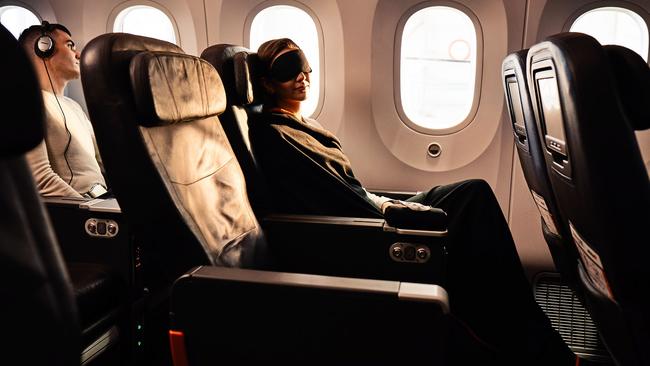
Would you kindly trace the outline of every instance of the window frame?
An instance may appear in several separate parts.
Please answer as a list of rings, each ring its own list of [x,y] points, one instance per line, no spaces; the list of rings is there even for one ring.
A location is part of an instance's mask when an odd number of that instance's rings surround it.
[[[572,26],[576,21],[576,20],[590,11],[602,8],[621,8],[635,13],[646,23],[646,27],[648,30],[648,54],[644,56],[650,64],[650,14],[643,8],[639,5],[623,1],[608,1],[599,1],[582,6],[576,9],[567,19],[563,26],[562,31],[565,32],[569,32]]]
[[[29,4],[23,3],[19,1],[13,1],[9,0],[11,1],[4,1],[0,2],[0,8],[12,6],[15,7],[19,7],[24,9],[30,12],[38,19],[39,23],[39,24],[43,22],[43,17],[31,6]]]
[[[320,81],[318,101],[313,112],[309,117],[315,119],[319,117],[322,112],[325,98],[326,83],[325,62],[325,52],[323,32],[323,28],[319,19],[313,10],[304,4],[293,0],[269,0],[261,3],[254,7],[248,14],[245,21],[243,32],[244,46],[254,52],[258,51],[251,49],[251,32],[252,24],[256,16],[265,9],[275,6],[282,5],[295,7],[303,11],[311,17],[316,29],[318,39],[319,61],[319,75]]]
[[[393,57],[394,71],[393,79],[394,81],[393,90],[395,107],[400,120],[409,128],[417,132],[432,136],[449,135],[457,132],[467,127],[474,120],[478,110],[481,93],[483,74],[483,34],[481,26],[477,16],[468,8],[458,3],[443,1],[426,1],[410,8],[400,17],[395,34],[394,59]],[[467,115],[464,119],[453,126],[442,128],[428,128],[420,125],[409,118],[405,112],[403,107],[401,93],[401,57],[402,41],[405,25],[412,16],[419,11],[430,7],[448,7],[459,11],[468,17],[473,24],[476,36],[476,65],[474,85],[473,99]]]
[[[182,48],[182,40],[180,34],[178,25],[174,16],[166,7],[159,3],[148,0],[130,0],[119,3],[112,9],[107,20],[106,29],[106,33],[115,33],[114,29],[117,18],[122,12],[132,7],[139,6],[146,6],[154,8],[162,12],[167,16],[171,23],[176,41],[174,44]]]

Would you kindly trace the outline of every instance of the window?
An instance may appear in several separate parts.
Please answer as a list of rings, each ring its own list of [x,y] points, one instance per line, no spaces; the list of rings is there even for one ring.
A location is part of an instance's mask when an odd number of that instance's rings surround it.
[[[41,23],[37,16],[28,9],[18,6],[2,6],[0,9],[0,23],[5,27],[18,39],[22,31],[33,25],[37,25]]]
[[[294,6],[278,5],[265,8],[253,17],[250,29],[250,41],[249,46],[251,50],[255,50],[267,40],[279,38],[289,38],[298,44],[305,54],[312,69],[310,77],[311,85],[309,98],[302,105],[302,114],[309,116],[313,115],[320,101],[321,70],[320,65],[319,34],[313,18],[305,11]]]
[[[399,70],[399,88],[402,113],[407,121],[428,130],[447,129],[458,125],[467,119],[473,105],[475,92],[477,36],[473,21],[463,12],[454,8],[443,6],[432,6],[417,11],[407,18],[402,31]]]
[[[119,12],[115,20],[113,28],[113,32],[122,32],[155,38],[177,44],[175,28],[170,18],[162,11],[151,6],[141,5],[135,6],[131,6]]]
[[[612,44],[623,46],[635,51],[647,61],[648,51],[648,28],[646,22],[636,13],[628,9],[617,7],[601,7],[587,12],[578,17],[572,25],[569,31],[586,33],[594,37],[603,45]]]

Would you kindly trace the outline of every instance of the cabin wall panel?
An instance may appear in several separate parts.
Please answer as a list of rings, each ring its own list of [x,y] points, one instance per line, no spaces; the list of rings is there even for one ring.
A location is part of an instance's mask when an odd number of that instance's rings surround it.
[[[527,48],[539,42],[550,35],[569,30],[570,24],[575,18],[579,14],[596,7],[615,6],[628,8],[638,13],[646,22],[650,27],[650,0],[574,0],[570,1],[556,0],[528,0],[529,4],[529,22],[526,32],[526,42]]]
[[[211,45],[223,42],[221,37],[220,28],[220,24],[222,4],[222,0],[203,0],[204,9],[205,13],[205,17],[204,21],[206,25],[206,29],[207,43],[204,49]]]
[[[194,33],[195,37],[195,47],[193,52],[190,53],[198,56],[208,45],[208,40],[207,21],[205,4],[206,0],[186,0],[187,2],[191,17],[192,18],[195,31]],[[184,50],[189,53],[187,49]]]
[[[172,17],[172,23],[175,25],[177,33],[177,42],[184,51],[189,54],[196,55],[199,48],[197,40],[203,34],[205,34],[205,21],[202,14],[197,14],[197,8],[202,8],[201,0],[158,0],[154,1],[148,0],[105,0],[101,1],[82,1],[83,5],[84,35],[84,39],[88,41],[104,33],[112,32],[113,26],[112,20],[118,11],[123,9],[127,6],[136,5],[149,5],[159,8]],[[56,0],[64,2],[68,0]]]
[[[6,6],[11,5],[20,6],[30,10],[36,14],[36,15],[41,17],[41,19],[49,21],[52,23],[57,21],[57,15],[54,10],[49,0],[0,0],[0,6]]]
[[[423,190],[435,185],[471,178],[482,178],[489,182],[495,191],[504,212],[508,211],[512,154],[512,143],[503,111],[503,96],[493,91],[500,91],[500,64],[509,49],[517,48],[521,43],[521,24],[512,26],[509,19],[523,16],[525,6],[518,1],[439,1],[431,1],[426,4],[451,6],[456,3],[472,12],[477,17],[483,36],[483,54],[478,56],[483,68],[481,79],[477,82],[480,88],[478,109],[471,124],[459,132],[449,135],[427,137],[403,128],[389,141],[382,141],[375,126],[378,119],[385,119],[387,123],[402,124],[394,106],[393,85],[393,61],[397,24],[403,13],[420,2],[415,0],[396,2],[379,0],[375,14],[372,44],[372,74],[371,90],[373,115],[362,134],[358,129],[353,131],[352,137],[359,135],[369,137],[364,139],[356,138],[354,148],[345,147],[355,164],[357,174],[368,186],[386,189],[409,190]],[[391,148],[416,150],[410,154],[421,154],[417,158],[421,163],[406,163],[389,152]],[[426,158],[426,145],[431,142],[443,143],[443,157],[434,160]],[[352,128],[352,123],[345,122],[346,129]],[[346,104],[351,102],[346,95]]]

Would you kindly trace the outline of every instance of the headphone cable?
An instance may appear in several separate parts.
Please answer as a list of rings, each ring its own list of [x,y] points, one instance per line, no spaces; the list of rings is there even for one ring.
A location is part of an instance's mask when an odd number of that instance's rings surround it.
[[[71,133],[67,125],[67,119],[64,112],[62,107],[54,90],[53,84],[45,59],[42,59],[45,68],[51,87],[52,92],[54,95],[58,106],[61,111],[64,121],[64,126],[68,135],[68,140],[64,150],[64,159],[69,170],[71,175],[70,180],[67,182],[70,186],[74,177],[74,173],[67,158],[67,153],[71,143],[71,137],[72,139]]]

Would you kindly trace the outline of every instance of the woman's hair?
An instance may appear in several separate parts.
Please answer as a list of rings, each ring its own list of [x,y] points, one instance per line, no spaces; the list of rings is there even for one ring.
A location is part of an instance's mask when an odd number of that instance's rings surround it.
[[[262,66],[265,74],[269,70],[272,62],[279,53],[287,48],[292,49],[301,49],[295,42],[288,38],[281,38],[267,41],[260,45],[258,49],[257,54]]]

